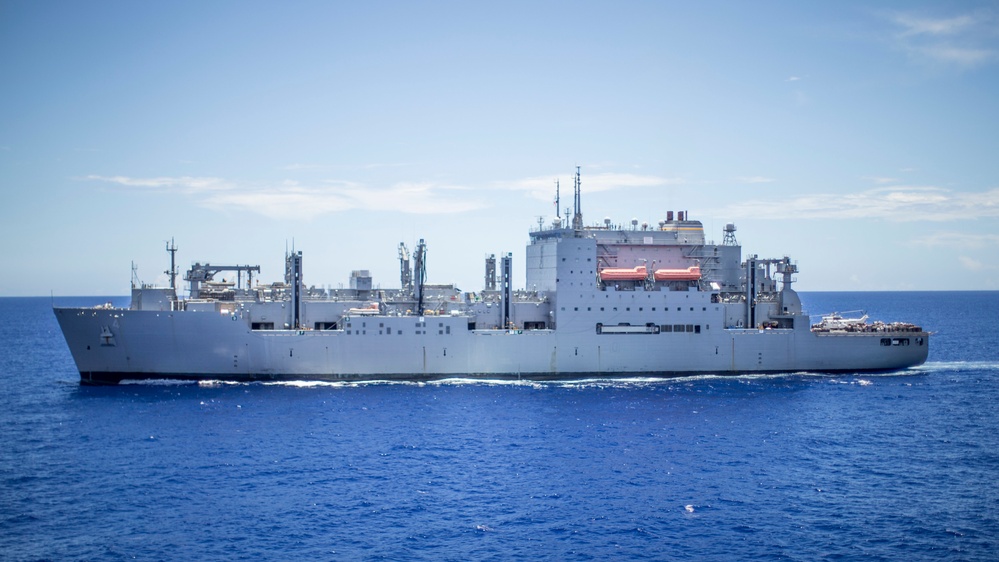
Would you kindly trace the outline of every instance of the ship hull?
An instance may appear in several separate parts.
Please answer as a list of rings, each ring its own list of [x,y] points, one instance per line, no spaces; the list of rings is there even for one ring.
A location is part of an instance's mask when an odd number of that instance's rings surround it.
[[[597,330],[475,330],[463,316],[393,317],[368,317],[348,330],[253,330],[237,315],[179,311],[56,308],[55,312],[84,384],[115,384],[123,380],[163,379],[249,381],[315,380],[319,381],[430,380],[445,378],[559,380],[686,376],[696,374],[730,375],[791,372],[870,372],[899,370],[922,364],[927,358],[929,338],[927,332],[816,332],[805,326],[794,329],[737,329],[706,326],[700,333],[603,333]]]

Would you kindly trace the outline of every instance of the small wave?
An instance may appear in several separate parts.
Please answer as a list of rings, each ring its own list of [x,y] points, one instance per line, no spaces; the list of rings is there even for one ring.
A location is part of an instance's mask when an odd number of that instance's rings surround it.
[[[215,379],[195,380],[173,379],[123,379],[120,384],[138,386],[197,386],[205,388],[233,386],[269,386],[299,388],[354,388],[372,386],[472,386],[500,386],[534,388],[567,388],[571,389],[636,388],[660,386],[688,385],[706,382],[740,382],[750,384],[761,381],[809,378],[834,380],[850,384],[869,385],[872,378],[923,375],[933,372],[971,370],[999,370],[999,363],[989,362],[937,362],[898,371],[879,373],[834,374],[808,371],[795,371],[771,373],[717,374],[712,373],[672,376],[648,376],[589,378],[550,380],[462,377],[455,377],[427,380],[393,380],[385,379],[363,380],[325,380],[239,381]]]
[[[123,379],[118,385],[137,386],[161,386],[165,387],[182,386],[194,386],[202,384],[204,381],[171,379]]]
[[[977,361],[956,361],[944,362],[928,362],[920,366],[910,369],[915,371],[934,372],[967,371],[971,370],[978,371],[999,371],[999,362]]]

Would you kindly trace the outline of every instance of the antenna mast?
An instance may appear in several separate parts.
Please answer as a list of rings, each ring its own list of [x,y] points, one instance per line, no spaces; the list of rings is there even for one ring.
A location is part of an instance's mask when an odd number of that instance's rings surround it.
[[[555,203],[556,209],[556,214],[557,218],[561,219],[560,212],[560,188],[558,179],[556,179],[556,199]]]
[[[573,229],[581,229],[583,226],[581,210],[581,198],[580,193],[581,189],[580,166],[576,166],[577,170],[576,171],[574,185],[574,214],[572,223]]]
[[[170,253],[170,270],[163,272],[170,276],[170,287],[176,291],[176,282],[177,272],[175,264],[175,254],[177,250],[174,243],[174,239],[172,238],[166,246],[166,250]]]
[[[424,313],[423,307],[424,303],[424,286],[426,279],[426,246],[424,239],[420,239],[414,255],[414,271],[417,307],[417,314],[422,317]]]

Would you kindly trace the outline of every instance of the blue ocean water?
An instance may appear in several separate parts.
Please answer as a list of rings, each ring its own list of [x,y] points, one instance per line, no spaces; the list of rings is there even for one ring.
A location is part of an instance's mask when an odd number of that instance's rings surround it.
[[[934,293],[802,293],[805,309],[817,313],[865,309],[873,319],[913,321],[935,332],[927,365],[895,374],[830,376],[801,373],[773,376],[531,384],[450,381],[430,384],[149,384],[82,388],[47,298],[0,298],[0,492],[0,559],[171,560],[185,559],[474,560],[549,559],[584,560],[996,560],[999,554],[999,292]],[[57,304],[100,304],[108,298],[54,299]]]

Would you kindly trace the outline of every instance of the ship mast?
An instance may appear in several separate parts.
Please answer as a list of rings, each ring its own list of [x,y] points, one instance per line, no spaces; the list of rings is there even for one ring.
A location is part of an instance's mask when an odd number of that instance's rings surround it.
[[[174,243],[174,239],[173,238],[166,244],[166,249],[170,254],[170,270],[163,272],[170,276],[170,288],[176,291],[176,282],[177,272],[175,264],[175,256],[177,249]]]
[[[556,217],[561,220],[560,211],[560,190],[559,181],[560,180],[556,179],[556,198],[555,202],[556,212]]]
[[[400,273],[401,286],[403,290],[411,290],[413,284],[412,275],[412,271],[410,267],[410,256],[409,251],[404,242],[400,242],[399,247]]]
[[[580,191],[581,187],[580,166],[576,166],[577,170],[576,171],[574,185],[574,215],[572,221],[572,227],[577,230],[582,229],[583,225],[581,210],[581,200]]]
[[[417,314],[423,316],[424,290],[424,286],[426,279],[426,245],[423,238],[419,240],[414,257],[414,271],[417,307]]]

